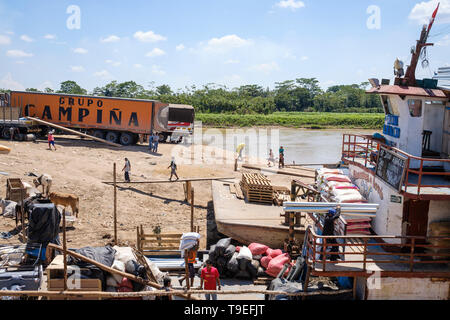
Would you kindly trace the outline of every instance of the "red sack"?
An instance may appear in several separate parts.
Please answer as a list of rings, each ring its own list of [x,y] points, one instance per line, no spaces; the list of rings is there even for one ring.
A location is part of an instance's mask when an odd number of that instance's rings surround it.
[[[236,252],[240,252],[241,247],[239,246],[236,247]]]
[[[118,288],[117,291],[118,292],[133,292],[133,287],[132,283],[128,278],[124,277],[120,283]]]
[[[265,245],[257,243],[251,243],[248,247],[250,250],[253,256],[257,255],[261,255],[265,253],[269,247]]]
[[[270,261],[268,267],[266,271],[267,274],[273,277],[276,277],[280,272],[283,268],[284,264],[289,263],[290,263],[290,257],[288,253],[287,253],[280,255]],[[290,267],[289,267],[286,271],[285,275],[287,275],[289,271]]]
[[[269,248],[266,251],[266,255],[271,257],[274,258],[282,254],[282,250],[278,249],[274,250]]]
[[[270,256],[265,256],[260,260],[261,266],[265,269],[267,269],[270,262],[273,258]]]

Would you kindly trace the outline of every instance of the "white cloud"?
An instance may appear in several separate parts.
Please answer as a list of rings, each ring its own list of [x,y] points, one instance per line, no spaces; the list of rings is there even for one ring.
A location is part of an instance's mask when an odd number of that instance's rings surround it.
[[[143,67],[141,64],[134,64],[133,67],[139,69]]]
[[[0,80],[0,88],[3,88],[13,90],[17,90],[21,91],[25,90],[25,87],[23,85],[12,78],[12,74],[11,73],[7,73],[5,77]]]
[[[436,45],[441,46],[449,46],[450,44],[450,36],[448,35],[445,36],[440,40],[436,43]]]
[[[120,37],[119,37],[115,35],[111,35],[106,38],[99,40],[103,43],[111,43],[120,41]]]
[[[238,60],[237,60],[230,59],[224,62],[226,64],[237,64],[241,62]]]
[[[227,35],[220,38],[213,38],[209,40],[207,45],[205,48],[206,50],[219,51],[226,51],[231,49],[243,47],[252,44],[252,41],[250,40],[243,39],[238,36],[234,34],[232,35]]]
[[[43,37],[48,40],[52,40],[56,39],[56,35],[51,34],[47,34]]]
[[[26,42],[35,42],[33,41],[35,40],[30,37],[26,35],[23,35],[19,38],[22,40]]]
[[[86,69],[82,66],[70,66],[71,71],[74,72],[84,72],[85,70]]]
[[[96,78],[97,77],[104,79],[111,79],[112,77],[112,76],[107,70],[104,70],[96,72],[93,74]]]
[[[88,52],[89,51],[83,48],[77,48],[73,50],[75,52],[73,53],[82,54],[87,54]]]
[[[277,63],[276,62],[272,62],[270,63],[265,63],[257,65],[250,67],[250,70],[262,72],[267,73],[280,70],[280,69]]]
[[[299,59],[302,61],[310,60],[309,59],[309,57],[307,56],[303,56]]]
[[[152,72],[153,74],[162,76],[166,74],[166,72],[162,70],[160,66],[154,65],[152,67]]]
[[[33,55],[32,53],[28,53],[21,50],[10,50],[5,54],[9,57],[18,58],[32,57]]]
[[[106,63],[112,65],[112,66],[117,67],[121,65],[121,62],[110,60],[105,60]]]
[[[305,7],[305,6],[304,2],[300,1],[290,0],[282,0],[276,4],[277,7],[284,8],[289,8],[294,11],[301,8]]]
[[[152,31],[145,32],[141,31],[139,31],[134,34],[134,38],[135,38],[139,41],[144,42],[148,42],[152,43],[162,41],[167,40],[167,38],[163,36],[156,34]]]
[[[154,57],[161,56],[165,55],[165,53],[162,49],[156,48],[146,54],[147,57]]]
[[[10,31],[6,31],[3,33],[10,35],[14,35],[14,32]]]
[[[11,43],[11,39],[8,36],[0,35],[0,45],[9,45]]]
[[[410,20],[414,20],[421,24],[426,24],[430,22],[431,17],[439,2],[440,2],[440,7],[436,19],[436,23],[450,23],[450,0],[432,0],[428,1],[424,1],[416,4],[410,13],[409,18]]]
[[[176,46],[176,50],[178,51],[181,51],[185,49],[185,46],[182,44],[180,44]]]

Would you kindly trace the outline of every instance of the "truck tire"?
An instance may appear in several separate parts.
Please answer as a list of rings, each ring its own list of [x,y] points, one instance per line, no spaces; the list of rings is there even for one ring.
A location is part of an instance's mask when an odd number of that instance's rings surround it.
[[[100,139],[105,139],[105,132],[101,130],[95,130],[92,135],[93,136]]]
[[[157,136],[159,136],[159,142],[163,143],[166,142],[167,138],[167,134],[163,133],[161,133]]]
[[[119,139],[119,133],[112,131],[110,131],[106,133],[105,141],[106,140],[110,142],[117,143]]]
[[[125,145],[123,146],[128,146],[133,144],[135,140],[134,135],[132,133],[126,132],[122,132],[120,136],[120,144]]]
[[[8,127],[4,127],[2,131],[2,137],[5,139],[9,140],[11,137],[10,132],[10,128]]]

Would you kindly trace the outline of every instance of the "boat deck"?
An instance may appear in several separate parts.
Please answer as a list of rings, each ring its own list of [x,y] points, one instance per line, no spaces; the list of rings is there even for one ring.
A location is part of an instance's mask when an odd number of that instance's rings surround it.
[[[236,197],[236,195],[230,192],[230,185],[240,182],[232,179],[227,181],[212,181],[212,194],[214,206],[215,218],[219,232],[228,236],[245,244],[255,242],[259,242],[275,248],[282,248],[284,243],[284,239],[288,238],[289,227],[282,224],[285,219],[279,215],[283,213],[282,207],[272,205],[268,205],[249,203]],[[296,238],[302,240],[304,235],[305,227],[300,228],[296,228]]]

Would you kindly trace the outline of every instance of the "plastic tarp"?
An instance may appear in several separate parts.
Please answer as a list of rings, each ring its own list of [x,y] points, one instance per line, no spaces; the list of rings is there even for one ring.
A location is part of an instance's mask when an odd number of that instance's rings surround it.
[[[59,227],[61,219],[61,215],[54,205],[55,204],[49,203],[33,203],[29,208],[28,241],[34,243],[38,243],[47,244],[51,242],[55,243],[59,243],[59,239],[58,235],[59,231]]]

